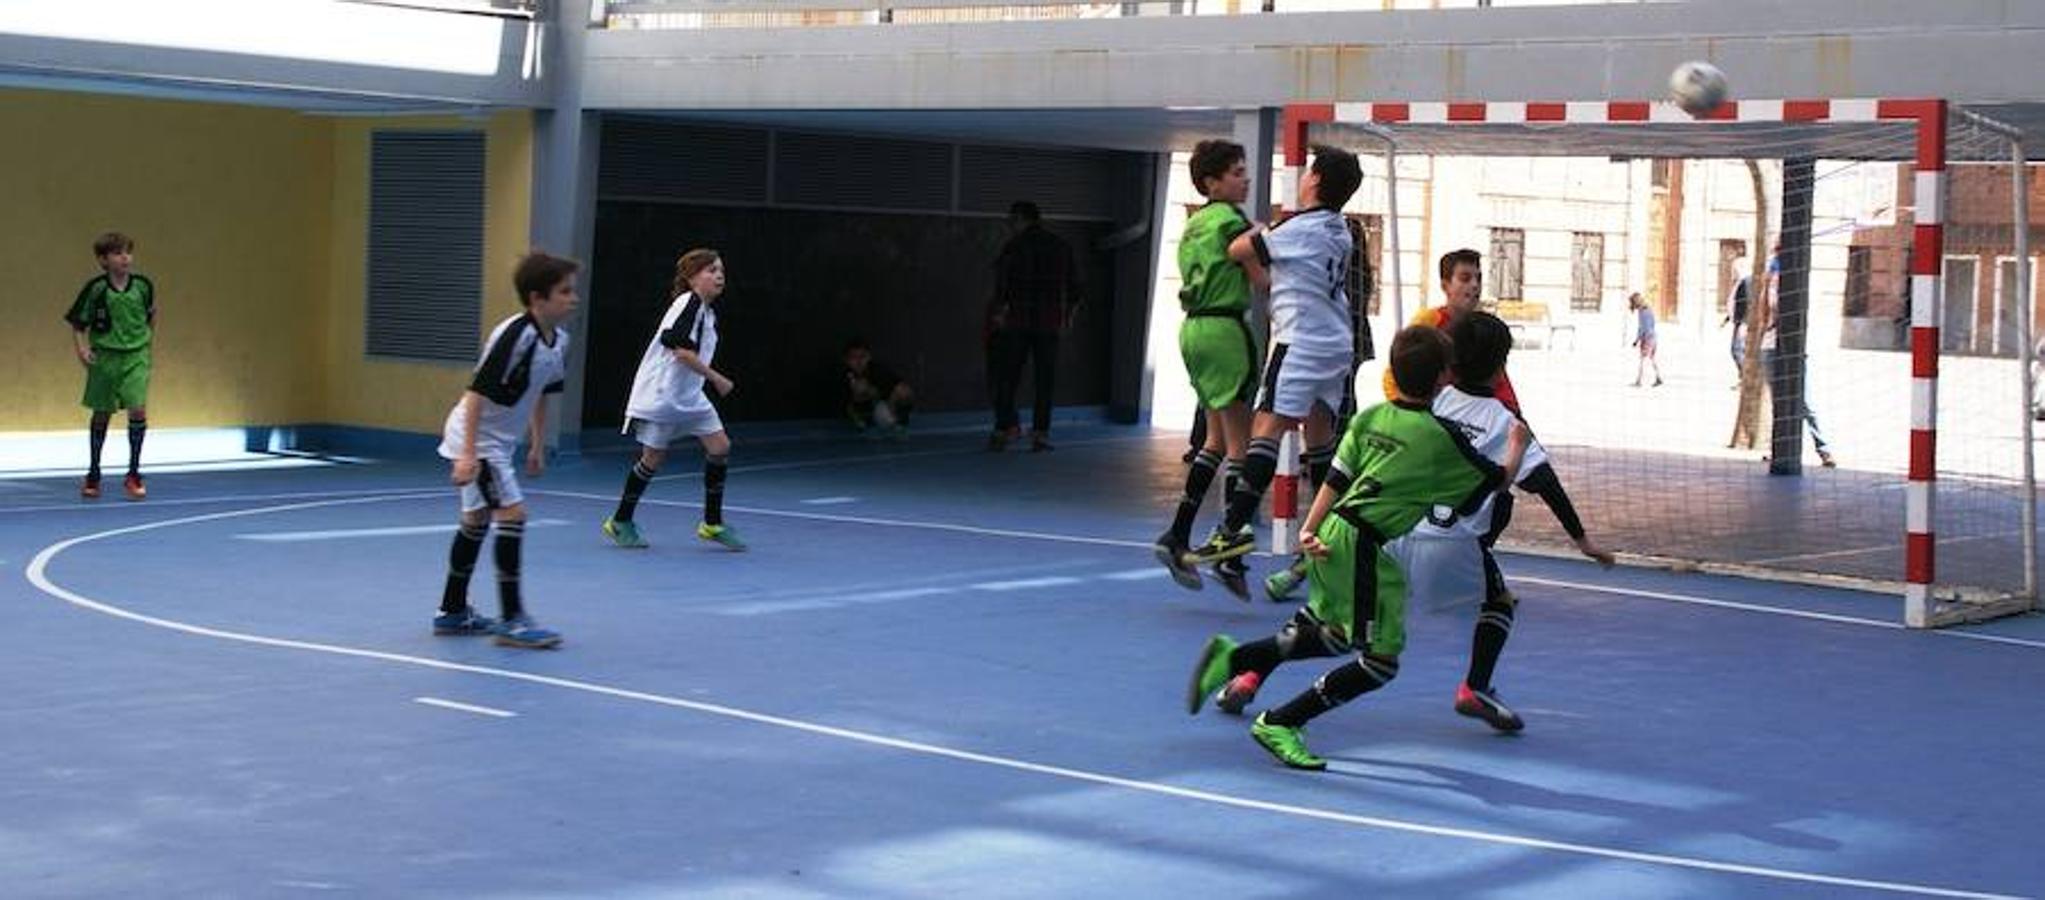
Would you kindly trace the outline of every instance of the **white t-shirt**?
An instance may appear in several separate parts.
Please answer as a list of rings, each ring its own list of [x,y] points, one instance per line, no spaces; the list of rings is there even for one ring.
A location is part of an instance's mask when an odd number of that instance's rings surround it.
[[[1468,393],[1452,386],[1440,390],[1433,401],[1432,410],[1435,416],[1461,431],[1475,449],[1493,462],[1503,464],[1512,426],[1520,419],[1495,397]],[[1490,528],[1496,497],[1487,499],[1478,511],[1467,517],[1456,517],[1450,507],[1437,507],[1414,528],[1414,535],[1425,538],[1481,538]],[[1538,441],[1529,441],[1517,476],[1523,480],[1548,461],[1548,455]]]
[[[715,309],[690,292],[684,292],[672,302],[654,336],[647,346],[636,372],[626,411],[627,417],[650,422],[677,422],[692,414],[712,407],[705,391],[705,378],[675,359],[672,350],[691,349],[707,367],[712,362],[718,339]]]
[[[485,342],[482,354],[467,390],[483,395],[475,443],[477,458],[509,461],[528,425],[535,405],[543,393],[561,393],[565,383],[565,361],[570,334],[557,326],[551,343],[543,339],[539,327],[529,314],[519,314],[498,324]],[[466,425],[461,402],[457,402],[446,420],[438,453],[445,459],[458,459],[464,442]]]
[[[1354,353],[1351,309],[1345,288],[1353,241],[1339,211],[1316,207],[1300,213],[1254,238],[1260,257],[1270,271],[1271,340],[1316,356],[1335,354],[1347,359]]]

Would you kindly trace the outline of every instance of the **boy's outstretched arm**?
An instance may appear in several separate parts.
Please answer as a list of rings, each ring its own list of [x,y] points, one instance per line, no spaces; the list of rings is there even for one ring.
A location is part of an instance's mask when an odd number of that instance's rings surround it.
[[[1544,462],[1527,474],[1519,483],[1521,488],[1540,496],[1582,554],[1599,562],[1602,566],[1611,567],[1615,561],[1614,555],[1591,541],[1568,495],[1550,464]]]

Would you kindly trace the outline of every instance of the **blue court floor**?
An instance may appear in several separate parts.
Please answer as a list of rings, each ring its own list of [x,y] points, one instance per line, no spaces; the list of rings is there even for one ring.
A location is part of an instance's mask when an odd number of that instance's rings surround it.
[[[1522,610],[1496,682],[1529,726],[1507,738],[1451,711],[1475,610],[1417,608],[1399,680],[1315,722],[1307,734],[1332,767],[1322,775],[1281,769],[1249,740],[1243,718],[1184,714],[1181,692],[1208,634],[1268,635],[1291,608],[1171,585],[1147,551],[1179,488],[1181,435],[1098,425],[1067,432],[1053,454],[985,454],[977,434],[921,435],[903,444],[808,440],[738,445],[726,513],[754,550],[735,555],[696,541],[698,456],[683,452],[640,509],[650,551],[616,550],[598,534],[628,465],[622,452],[590,452],[530,481],[525,591],[530,611],[568,638],[558,652],[523,651],[430,634],[456,501],[437,460],[159,474],[148,502],[80,501],[67,477],[0,481],[0,604],[11,639],[0,661],[0,893],[8,897],[423,896],[466,897],[1740,897],[2045,895],[2038,811],[2045,802],[2045,619],[2030,617],[1935,633],[1902,631],[1896,597],[1507,555]],[[1260,699],[1280,703],[1333,662],[1281,668]],[[471,597],[486,613],[496,607],[487,549]]]

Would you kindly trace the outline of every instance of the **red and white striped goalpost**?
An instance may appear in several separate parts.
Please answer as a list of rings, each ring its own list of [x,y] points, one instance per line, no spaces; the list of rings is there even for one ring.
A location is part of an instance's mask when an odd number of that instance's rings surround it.
[[[1551,123],[1560,124],[1691,124],[1725,122],[1830,123],[1903,122],[1916,125],[1915,210],[1911,275],[1911,427],[1906,495],[1905,575],[1905,625],[1920,628],[1934,626],[1935,545],[1933,531],[1936,459],[1937,387],[1943,296],[1943,236],[1947,199],[1948,101],[1936,99],[1836,100],[1730,100],[1708,113],[1694,117],[1670,103],[1642,101],[1547,102],[1379,102],[1291,104],[1284,108],[1280,134],[1286,167],[1295,179],[1307,161],[1310,128],[1316,124],[1434,125]],[[1289,552],[1292,534],[1276,527],[1281,514],[1290,525],[1292,492],[1273,490],[1274,552]]]

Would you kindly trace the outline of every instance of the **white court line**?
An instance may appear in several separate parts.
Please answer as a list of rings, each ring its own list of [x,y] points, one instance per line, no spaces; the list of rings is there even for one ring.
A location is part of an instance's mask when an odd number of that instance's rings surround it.
[[[980,583],[968,585],[968,589],[999,592],[1047,587],[1072,585],[1082,583],[1083,579],[1069,576],[1051,576],[1045,577]]]
[[[2013,896],[1901,882],[1870,880],[1482,831],[1267,801],[957,749],[682,698],[545,675],[367,649],[271,637],[205,627],[142,614],[85,597],[53,583],[46,572],[52,560],[70,547],[105,538],[200,522],[335,505],[403,499],[402,495],[303,503],[220,512],[141,524],[81,535],[51,544],[39,551],[24,573],[28,581],[44,593],[83,609],[177,632],[248,644],[397,663],[424,668],[488,676],[681,709],[896,750],[1212,804],[1396,832],[1427,835],[1598,858],[1787,881],[1932,896],[2016,900]]]
[[[949,593],[952,589],[937,587],[922,587],[850,594],[816,598],[779,601],[766,601],[717,607],[710,611],[726,615],[755,615],[787,612],[832,609],[847,605],[883,602]]]
[[[989,452],[981,445],[875,455],[857,455],[754,465],[731,468],[728,472],[735,474],[829,466],[847,466],[909,459],[947,456],[984,455]],[[1147,433],[1140,435],[1132,435],[1057,442],[1059,447],[1084,446],[1124,442],[1161,440],[1168,437],[1178,440],[1183,439],[1169,434]],[[699,478],[703,475],[700,471],[657,476],[651,482]]]
[[[1161,567],[1153,567],[1106,574],[1098,577],[1109,580],[1124,581],[1138,581],[1167,576],[1169,573]]]
[[[1882,545],[1840,550],[1791,555],[1744,561],[1749,565],[1763,566],[1773,564],[1889,552],[1900,552],[1901,542]],[[1935,539],[1934,543],[1938,545],[1949,545],[1972,541],[2016,539],[2021,537],[2022,530],[2003,533],[1965,536]]]
[[[463,703],[425,696],[414,697],[414,702],[426,705],[499,718],[508,718],[517,717],[517,713],[505,710]]]
[[[443,523],[427,525],[308,531],[266,532],[245,533],[233,535],[236,539],[264,542],[305,542],[323,540],[429,534],[450,534],[456,529],[455,524]],[[527,528],[560,526],[570,524],[566,519],[534,519],[526,523]]]
[[[166,506],[202,505],[232,502],[295,500],[373,496],[383,498],[401,496],[447,496],[451,486],[435,490],[391,488],[231,495],[154,499],[139,502],[117,501],[77,501],[36,506],[0,507],[0,514],[34,512],[109,509],[133,511]]]
[[[1705,597],[1509,574],[1508,581],[1547,585],[1591,592],[1677,602],[1726,609],[1903,631],[1903,626],[1896,622],[1715,599]],[[1150,548],[1153,542],[1110,539],[936,523],[728,506],[725,509],[767,516],[942,531],[987,536],[1107,546]],[[2045,641],[1945,629],[1925,630],[1927,635],[2045,649]],[[613,502],[614,497],[566,491],[534,490],[526,493]],[[701,504],[688,501],[642,500],[640,504],[700,508]]]
[[[857,502],[858,498],[849,496],[832,496],[806,499],[798,502],[807,505],[837,505]]]

